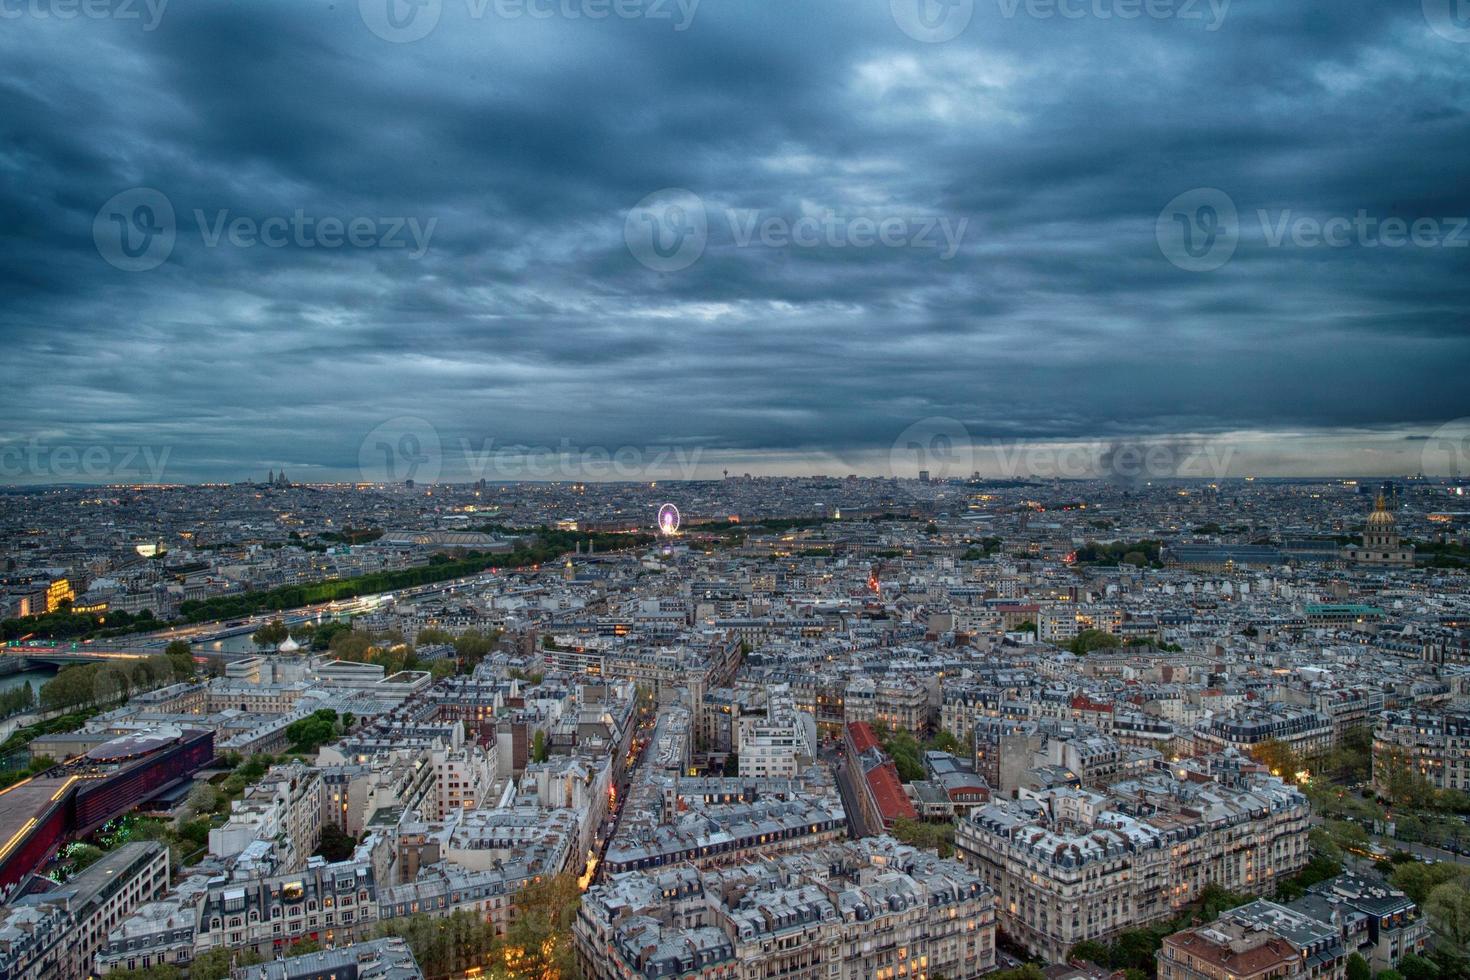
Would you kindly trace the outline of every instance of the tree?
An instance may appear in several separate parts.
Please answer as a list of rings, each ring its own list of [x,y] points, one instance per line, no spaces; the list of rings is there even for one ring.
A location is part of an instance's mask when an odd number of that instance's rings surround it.
[[[283,955],[287,958],[291,958],[322,951],[323,947],[318,941],[306,938],[297,941],[288,947]]]
[[[1265,766],[1276,776],[1291,779],[1300,769],[1300,761],[1288,744],[1275,739],[1267,739],[1256,744],[1249,750],[1252,757]]]
[[[937,751],[947,752],[953,754],[962,754],[965,749],[957,737],[947,730],[941,729],[929,743],[929,747]]]
[[[227,807],[229,801],[216,787],[209,783],[200,781],[196,783],[190,791],[188,798],[188,804],[195,814],[213,814]]]
[[[289,635],[289,631],[282,620],[276,618],[255,632],[252,636],[252,640],[256,646],[264,650],[276,647],[287,639]]]
[[[337,733],[337,713],[332,709],[318,709],[312,715],[289,724],[286,729],[286,735],[292,746],[291,750],[293,754],[309,755],[314,753],[324,744],[334,739]]]
[[[1440,967],[1431,960],[1413,953],[1408,953],[1402,957],[1397,968],[1405,980],[1437,980],[1441,975]]]
[[[352,629],[338,632],[330,637],[329,649],[337,658],[354,661],[361,661],[367,656],[372,643],[368,633]]]
[[[207,951],[194,958],[189,965],[190,980],[227,980],[231,969],[232,950],[225,948],[215,948]]]
[[[1068,956],[1068,960],[1085,960],[1103,966],[1107,966],[1110,959],[1110,951],[1104,943],[1094,940],[1087,940],[1074,946]]]
[[[60,710],[102,703],[109,703],[117,699],[121,687],[127,682],[126,671],[110,664],[105,667],[96,663],[79,665],[73,664],[64,668],[41,688],[40,699],[41,707],[47,710]]]
[[[906,818],[900,818],[895,821],[892,835],[899,840],[912,846],[925,850],[937,851],[939,858],[949,858],[953,853],[954,824],[940,824],[923,822]]]
[[[537,729],[533,737],[532,758],[534,762],[543,762],[547,761],[549,754],[544,730]]]
[[[1444,862],[1433,865],[1417,862],[1400,864],[1392,874],[1392,883],[1422,908],[1426,905],[1431,892],[1443,884],[1460,880],[1465,872],[1455,864]]]
[[[1094,650],[1118,648],[1121,644],[1119,638],[1103,630],[1085,629],[1078,634],[1070,643],[1068,649],[1073,653],[1080,656],[1088,654]]]
[[[500,636],[500,631],[493,631],[488,633],[471,631],[456,636],[453,641],[457,655],[464,664],[471,667],[476,664],[492,651]]]
[[[580,891],[576,878],[569,874],[562,874],[525,885],[513,897],[515,916],[506,936],[507,944],[524,952],[525,962],[517,975],[531,977],[576,975],[576,964],[571,932],[580,903]]]
[[[1470,893],[1461,883],[1450,881],[1436,886],[1429,895],[1424,907],[1431,925],[1439,938],[1459,949],[1465,949],[1470,938]]]
[[[1366,960],[1359,953],[1355,952],[1349,956],[1346,966],[1346,974],[1347,980],[1372,980],[1372,970]]]
[[[91,844],[79,843],[71,846],[67,851],[67,856],[71,863],[73,873],[79,873],[102,858],[105,853],[102,849]]]
[[[320,845],[316,853],[324,858],[329,862],[343,861],[349,858],[355,850],[357,843],[356,839],[334,824],[327,823],[323,826]]]
[[[316,628],[312,634],[310,647],[314,650],[320,651],[329,649],[332,640],[339,634],[352,631],[350,625],[341,622],[329,621]]]
[[[139,968],[109,971],[108,976],[117,980],[180,980],[182,973],[179,967],[169,964],[163,964],[145,968]]]

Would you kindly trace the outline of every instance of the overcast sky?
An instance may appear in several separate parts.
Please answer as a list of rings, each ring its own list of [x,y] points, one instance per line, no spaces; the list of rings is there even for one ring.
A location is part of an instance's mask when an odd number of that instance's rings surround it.
[[[1415,473],[1440,432],[1470,414],[1470,25],[1450,17],[1450,1],[1068,0],[370,0],[0,0],[0,350],[4,350],[0,482],[45,482],[66,474],[67,449],[117,470],[128,446],[167,454],[168,480],[239,479],[283,466],[294,479],[399,477],[390,457],[438,455],[427,465],[444,478],[511,476],[485,450],[644,451],[678,447],[694,471],[887,473],[919,446],[971,440],[957,462],[985,470],[996,445],[1229,445],[1235,472]]]

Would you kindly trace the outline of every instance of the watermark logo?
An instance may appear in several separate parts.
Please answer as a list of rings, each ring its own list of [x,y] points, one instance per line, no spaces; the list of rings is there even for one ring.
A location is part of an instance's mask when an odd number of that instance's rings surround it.
[[[359,0],[359,13],[364,23],[373,34],[390,43],[407,43],[423,39],[435,29],[442,13],[442,0]]]
[[[966,30],[973,17],[975,5],[974,0],[890,0],[890,12],[897,26],[912,39],[925,43],[941,43],[955,39]]]
[[[381,423],[368,433],[359,447],[359,472],[363,481],[369,483],[403,483],[410,480],[427,483],[437,480],[442,470],[443,458],[440,438],[437,429],[425,419],[412,416],[399,416]]]
[[[130,444],[50,444],[33,437],[25,441],[0,440],[0,480],[15,481],[161,483],[172,448]]]
[[[1470,217],[1378,217],[1361,208],[1352,214],[1303,214],[1291,208],[1271,209],[1255,208],[1250,230],[1265,248],[1439,249],[1470,248]],[[1241,220],[1231,196],[1216,188],[1197,188],[1174,197],[1156,219],[1156,236],[1161,253],[1175,266],[1190,272],[1210,272],[1226,264],[1233,256],[1248,220]]]
[[[1446,476],[1454,478],[1470,477],[1470,417],[1463,417],[1445,423],[1436,428],[1424,441],[1421,451],[1420,469],[1422,473],[1435,476]]]
[[[1470,0],[1422,0],[1422,8],[1424,16],[1431,29],[1442,38],[1457,43],[1470,43]]]
[[[1134,439],[1070,441],[999,439],[975,439],[961,421],[945,417],[929,417],[909,425],[890,446],[887,473],[910,488],[974,476],[1014,479],[1100,480],[1129,485],[1168,479],[1220,479],[1228,476],[1236,448],[1227,442],[1203,437],[1145,437]]]
[[[166,195],[154,188],[138,187],[122,191],[111,198],[99,209],[94,219],[92,231],[94,244],[100,256],[112,266],[126,272],[138,272],[151,270],[163,264],[171,254],[178,238],[174,208]]]
[[[358,216],[312,215],[299,208],[291,213],[259,217],[236,214],[225,208],[209,212],[195,208],[191,213],[203,247],[211,249],[227,246],[232,248],[369,249],[403,249],[409,258],[419,259],[427,252],[439,218]],[[151,187],[130,188],[110,198],[95,215],[92,229],[95,248],[105,261],[119,269],[130,272],[150,271],[168,261],[177,243],[180,231],[171,199]]]
[[[169,0],[0,0],[0,20],[14,20],[26,17],[64,21],[80,19],[92,20],[137,21],[144,32],[151,32],[159,26]]]
[[[450,444],[443,441],[435,425],[420,417],[402,415],[377,425],[363,440],[359,449],[359,472],[362,482],[375,484],[432,483],[440,479],[461,480],[577,481],[592,480],[632,481],[695,478],[704,448],[675,445],[578,445],[563,436],[555,446],[505,442],[492,437],[475,438],[462,436]]]
[[[703,255],[708,241],[708,215],[703,201],[698,195],[681,188],[669,188],[647,195],[625,216],[624,239],[630,252],[639,263],[656,272],[675,272],[689,267]]]
[[[1196,188],[1177,195],[1165,206],[1156,219],[1155,234],[1160,252],[1170,263],[1183,270],[1194,272],[1212,271],[1226,264],[1232,258],[1238,243],[1240,230],[1236,207],[1229,195],[1216,188]]]
[[[906,427],[890,446],[888,472],[891,477],[899,479],[916,478],[926,482],[945,481],[952,478],[968,476],[975,468],[974,446],[967,428],[956,419],[945,417],[928,417]]]

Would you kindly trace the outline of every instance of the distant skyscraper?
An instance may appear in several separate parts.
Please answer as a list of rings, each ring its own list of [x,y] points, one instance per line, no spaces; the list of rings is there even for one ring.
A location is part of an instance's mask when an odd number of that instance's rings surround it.
[[[919,479],[921,483],[930,483],[930,472],[927,470],[919,470]]]

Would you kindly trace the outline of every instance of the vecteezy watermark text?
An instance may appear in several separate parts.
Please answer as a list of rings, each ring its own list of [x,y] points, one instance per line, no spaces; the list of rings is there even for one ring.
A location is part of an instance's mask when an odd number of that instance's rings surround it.
[[[1201,23],[1206,31],[1218,31],[1223,25],[1232,0],[995,0],[1000,14],[1007,21],[1021,16],[1039,20],[1169,20]],[[940,43],[955,39],[967,30],[974,16],[978,0],[890,0],[890,12],[895,23],[909,37],[925,43]]]
[[[409,258],[420,258],[425,254],[439,219],[433,217],[422,223],[416,217],[396,217],[382,218],[361,216],[345,219],[329,215],[319,217],[308,215],[300,208],[288,216],[272,216],[261,219],[245,216],[232,216],[228,209],[217,210],[211,216],[196,208],[193,213],[203,241],[207,247],[218,247],[222,240],[235,247],[248,248],[260,245],[270,248],[296,247],[329,249],[347,247],[361,249],[376,248],[395,249],[408,248]]]
[[[1002,16],[1010,20],[1021,14],[1034,19],[1060,19],[1133,20],[1141,19],[1162,20],[1199,21],[1209,33],[1219,30],[1223,25],[1232,0],[997,0]]]
[[[15,20],[26,18],[68,21],[79,19],[91,20],[138,21],[143,31],[150,32],[158,28],[170,0],[0,0],[0,20]]]
[[[160,482],[172,448],[142,445],[50,444],[33,437],[24,442],[0,445],[0,479],[10,480],[19,478],[88,481]]]
[[[734,247],[829,249],[905,248],[934,250],[943,261],[954,258],[961,246],[970,220],[964,216],[957,219],[942,215],[870,214],[842,215],[830,209],[793,218],[747,209],[728,208],[714,211],[716,228],[722,225]],[[682,188],[668,188],[648,195],[626,214],[623,237],[630,252],[640,263],[657,272],[671,272],[687,268],[702,256],[710,240],[711,211],[699,196]]]
[[[973,475],[1007,478],[1106,480],[1131,484],[1164,479],[1219,479],[1227,476],[1236,451],[1234,445],[1211,438],[1173,437],[1079,441],[1022,440],[973,437],[964,423],[949,417],[929,417],[908,425],[893,442],[889,452],[888,474],[898,480],[925,476],[931,481],[965,479]]]
[[[320,215],[298,208],[287,214],[260,216],[235,214],[227,208],[210,212],[192,208],[193,221],[204,247],[331,249],[403,249],[409,258],[419,259],[427,252],[439,218]],[[180,230],[174,207],[168,196],[153,188],[137,187],[116,194],[99,209],[93,221],[93,242],[100,256],[116,268],[129,272],[148,271],[166,263],[176,246]]]
[[[472,21],[491,17],[505,21],[557,19],[599,21],[609,19],[667,22],[675,32],[684,32],[691,26],[701,0],[462,0],[465,16]],[[393,43],[407,43],[423,39],[435,30],[445,12],[446,0],[359,0],[359,13],[363,22],[375,36]]]
[[[443,477],[456,479],[572,481],[597,480],[692,479],[703,456],[704,448],[678,445],[579,445],[564,437],[555,446],[502,442],[492,437],[461,436],[447,446],[432,423],[415,416],[400,416],[379,424],[364,438],[359,451],[359,473],[366,483],[431,483]]]
[[[1470,247],[1470,218],[1426,216],[1410,217],[1373,215],[1366,209],[1358,209],[1352,214],[1303,214],[1291,208],[1255,209],[1250,219],[1242,219],[1232,198],[1220,188],[1195,188],[1177,195],[1160,211],[1154,226],[1159,251],[1171,264],[1191,272],[1213,271],[1228,263],[1248,231],[1266,248],[1454,249]]]

